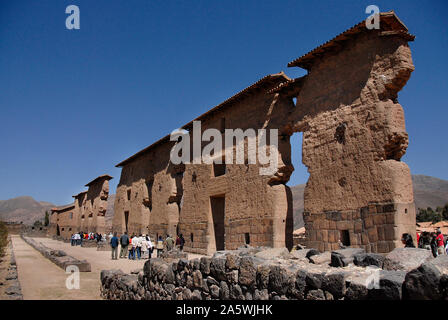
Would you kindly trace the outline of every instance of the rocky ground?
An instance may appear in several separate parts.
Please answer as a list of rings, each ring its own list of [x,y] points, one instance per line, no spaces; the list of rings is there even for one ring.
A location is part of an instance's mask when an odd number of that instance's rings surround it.
[[[448,300],[448,255],[443,255],[434,259],[428,250],[412,248],[398,248],[385,256],[366,252],[362,249],[352,248],[320,253],[313,249],[298,250],[290,253],[284,248],[275,249],[246,247],[237,250],[217,252],[212,258],[206,257],[191,260],[181,259],[168,262],[161,259],[153,259],[145,264],[143,270],[126,274],[119,270],[105,270],[101,273],[102,291],[103,298],[114,300],[253,300],[404,300],[411,299]]]
[[[20,283],[18,277],[17,267],[14,254],[13,249],[11,241],[8,246],[4,256],[0,258],[0,300],[23,300]]]

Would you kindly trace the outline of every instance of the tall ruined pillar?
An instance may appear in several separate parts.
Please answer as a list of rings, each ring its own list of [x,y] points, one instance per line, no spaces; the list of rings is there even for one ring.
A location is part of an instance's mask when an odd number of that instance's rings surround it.
[[[415,211],[411,175],[408,166],[399,160],[405,153],[408,143],[403,109],[397,100],[397,94],[406,83],[414,69],[408,42],[414,39],[393,12],[381,13],[380,30],[368,30],[363,22],[289,64],[307,69],[308,73],[303,79],[297,99],[296,109],[291,116],[292,130],[303,131],[303,162],[307,167],[310,175],[305,189],[304,200],[304,216],[308,246],[316,248],[321,251],[339,249],[339,244],[365,248],[369,252],[388,252],[402,245],[400,241],[402,233],[410,233],[415,239]]]

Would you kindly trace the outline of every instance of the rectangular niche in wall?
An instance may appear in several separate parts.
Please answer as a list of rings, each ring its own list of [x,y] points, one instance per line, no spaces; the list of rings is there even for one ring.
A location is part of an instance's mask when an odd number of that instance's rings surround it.
[[[340,232],[340,236],[342,244],[345,246],[350,246],[350,238],[349,231],[347,230],[341,230]]]
[[[225,199],[224,195],[219,197],[210,197],[211,210],[213,222],[215,238],[216,248],[217,251],[225,249],[225,230],[224,226],[225,210]]]
[[[125,229],[127,233],[128,231],[128,223],[129,215],[129,211],[125,211],[124,213],[125,223]]]

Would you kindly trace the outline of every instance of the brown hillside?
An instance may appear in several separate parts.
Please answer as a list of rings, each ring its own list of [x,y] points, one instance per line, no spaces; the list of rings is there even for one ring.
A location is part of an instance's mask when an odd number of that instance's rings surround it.
[[[43,221],[45,215],[45,211],[49,210],[56,205],[46,202],[39,202],[35,200],[29,196],[23,196],[7,200],[0,200],[0,220],[4,221],[13,222],[22,222],[29,225],[34,223],[37,219]]]

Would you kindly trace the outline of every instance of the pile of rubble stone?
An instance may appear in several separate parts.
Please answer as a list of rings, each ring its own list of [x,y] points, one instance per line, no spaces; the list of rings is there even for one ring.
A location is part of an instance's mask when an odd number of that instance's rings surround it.
[[[23,300],[23,296],[20,283],[18,279],[18,275],[16,262],[13,250],[12,243],[11,241],[9,245],[10,257],[10,263],[8,269],[8,273],[5,279],[6,283],[2,283],[2,285],[6,285],[5,294],[9,300]]]
[[[45,257],[54,263],[62,269],[66,270],[67,266],[74,266],[78,267],[80,272],[91,272],[91,267],[90,263],[85,260],[79,260],[71,256],[68,256],[64,251],[60,250],[54,250],[45,246],[40,242],[22,235],[22,239],[31,246],[38,251]]]
[[[234,251],[218,251],[214,256],[191,260],[181,259],[169,262],[156,258],[146,262],[142,271],[126,274],[119,270],[102,270],[101,275],[101,293],[104,299],[137,300],[210,300],[214,299],[247,300],[287,300],[291,299],[322,300],[363,300],[368,299],[391,300],[420,299],[448,299],[448,255],[443,255],[434,259],[428,250],[412,248],[398,248],[385,256],[372,253],[366,253],[363,249],[353,248],[321,253],[313,249],[296,250],[290,253],[286,248],[276,249],[244,247]]]

